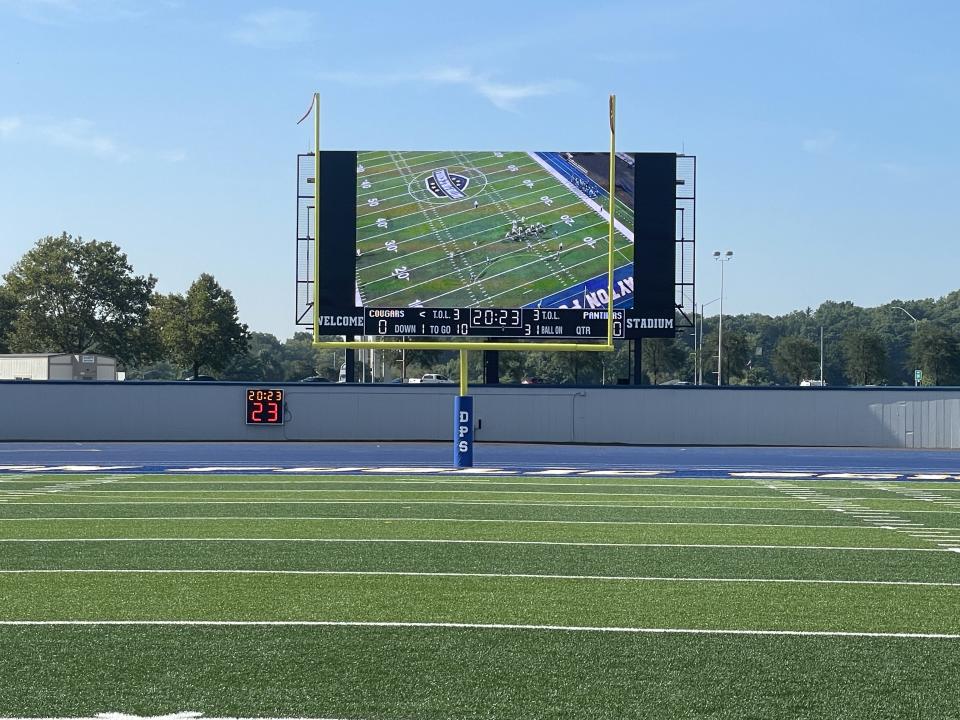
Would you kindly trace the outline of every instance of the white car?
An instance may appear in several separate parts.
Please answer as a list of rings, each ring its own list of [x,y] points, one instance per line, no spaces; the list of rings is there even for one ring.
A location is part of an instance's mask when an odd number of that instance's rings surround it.
[[[409,383],[430,384],[453,384],[453,382],[447,377],[443,375],[434,373],[426,373],[420,379],[412,378],[408,380]]]

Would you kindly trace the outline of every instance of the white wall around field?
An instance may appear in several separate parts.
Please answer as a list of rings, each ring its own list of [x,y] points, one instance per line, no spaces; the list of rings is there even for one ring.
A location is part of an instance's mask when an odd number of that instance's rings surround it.
[[[477,441],[677,445],[841,446],[960,449],[960,388],[780,389],[665,387],[636,388],[606,387],[483,386],[474,388]],[[103,441],[396,440],[447,440],[452,438],[454,385],[393,385],[279,384],[286,392],[285,425],[270,427],[245,425],[245,389],[257,385],[240,383],[168,383],[0,382],[3,411],[0,415],[0,441]]]

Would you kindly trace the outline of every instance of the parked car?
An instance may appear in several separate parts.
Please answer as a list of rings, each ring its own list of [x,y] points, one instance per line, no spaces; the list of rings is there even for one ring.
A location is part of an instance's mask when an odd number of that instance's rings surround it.
[[[525,385],[534,384],[543,384],[546,382],[543,378],[537,377],[525,377],[521,380],[521,384],[527,384]]]
[[[330,382],[328,378],[322,376],[314,375],[301,379],[300,382],[307,383],[323,383]]]
[[[426,373],[420,378],[410,378],[407,383],[434,384],[452,384],[452,381],[447,377],[443,375],[434,373]]]
[[[185,381],[215,381],[218,379],[212,376],[200,374],[201,375],[195,375],[184,378]]]

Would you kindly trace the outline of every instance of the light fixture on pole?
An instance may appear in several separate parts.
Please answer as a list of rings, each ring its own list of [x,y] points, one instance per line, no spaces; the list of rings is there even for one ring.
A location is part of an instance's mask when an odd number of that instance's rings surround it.
[[[911,314],[908,310],[901,306],[891,306],[892,309],[900,310],[904,312],[913,321],[914,325],[914,333],[916,334],[918,327],[918,319]],[[919,386],[920,380],[921,370],[917,369],[914,374],[915,386]]]
[[[898,306],[891,306],[891,309],[902,310],[914,323],[914,331],[916,332],[917,329],[918,319],[915,317],[908,311],[904,307]]]
[[[724,287],[724,264],[733,259],[733,251],[728,250],[722,253],[719,251],[713,251],[713,258],[720,263],[721,271],[721,281],[720,304],[719,320],[718,341],[718,359],[717,382],[718,387],[722,384],[722,331],[723,309]]]

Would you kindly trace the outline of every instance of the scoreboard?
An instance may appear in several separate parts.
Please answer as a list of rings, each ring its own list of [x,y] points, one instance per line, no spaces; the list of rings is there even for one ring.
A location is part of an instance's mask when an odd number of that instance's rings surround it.
[[[694,205],[685,203],[686,181],[693,187],[693,176],[675,153],[618,153],[614,159],[615,188],[610,188],[610,154],[601,152],[505,151],[325,151],[298,156],[297,225],[297,324],[314,327],[318,335],[445,338],[538,339],[549,341],[604,341],[607,336],[607,313],[612,304],[614,338],[673,337],[687,296],[676,283],[693,264],[683,244],[694,233]],[[609,213],[611,189],[615,208],[612,223]]]
[[[433,308],[364,308],[364,334],[371,336],[394,336],[401,335],[431,337],[458,336],[536,338],[552,339],[559,338],[607,338],[607,311],[561,309]],[[624,310],[613,310],[613,337],[624,338]]]
[[[284,390],[278,389],[248,388],[246,392],[246,414],[245,421],[247,425],[284,425]]]

